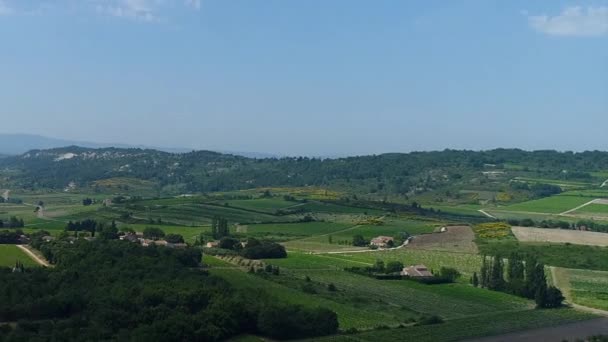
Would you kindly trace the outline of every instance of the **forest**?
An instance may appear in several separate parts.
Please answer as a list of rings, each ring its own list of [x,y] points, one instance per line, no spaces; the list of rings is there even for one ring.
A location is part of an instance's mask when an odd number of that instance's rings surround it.
[[[431,152],[393,153],[388,154],[331,159],[295,157],[256,159],[205,151],[175,154],[153,150],[107,148],[102,150],[77,147],[68,147],[51,150],[34,150],[23,155],[0,159],[0,169],[4,169],[10,182],[25,188],[64,188],[73,181],[79,187],[99,188],[98,180],[120,177],[129,177],[153,182],[157,191],[210,192],[270,186],[321,186],[344,187],[365,192],[393,194],[406,194],[414,188],[436,188],[478,177],[480,171],[491,169],[497,175],[515,165],[521,174],[533,172],[536,176],[572,180],[588,180],[592,177],[589,172],[608,169],[608,152],[577,152],[537,151],[531,152],[515,149],[500,149],[485,151],[448,150]],[[540,195],[554,194],[557,189],[545,187],[519,190],[536,192]],[[74,157],[63,158],[67,154]]]
[[[72,340],[76,341],[109,340],[218,341],[244,333],[253,333],[276,338],[301,338],[335,333],[338,328],[336,313],[326,309],[309,309],[277,302],[259,293],[255,295],[235,289],[225,281],[200,269],[201,252],[197,249],[178,250],[161,247],[144,248],[125,241],[101,239],[94,242],[79,240],[72,245],[62,241],[53,242],[41,249],[55,264],[55,268],[27,268],[22,272],[13,272],[8,268],[0,268],[0,322],[18,322],[14,325],[0,325],[0,341]]]

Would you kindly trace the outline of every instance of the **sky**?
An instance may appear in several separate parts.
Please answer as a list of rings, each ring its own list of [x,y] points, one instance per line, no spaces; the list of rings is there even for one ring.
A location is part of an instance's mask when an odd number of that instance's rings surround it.
[[[447,1],[343,0],[0,0],[0,133],[30,133],[66,139],[202,149],[324,156],[373,154],[419,150],[516,148],[571,150],[608,150],[608,0],[573,1],[475,0]]]

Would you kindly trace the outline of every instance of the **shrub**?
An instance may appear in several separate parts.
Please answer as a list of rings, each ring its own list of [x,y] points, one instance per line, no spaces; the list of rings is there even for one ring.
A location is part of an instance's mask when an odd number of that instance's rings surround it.
[[[278,243],[270,242],[263,242],[258,245],[252,247],[248,244],[241,252],[241,256],[250,259],[264,259],[283,258],[287,257],[287,253],[284,247]]]
[[[338,328],[338,321],[336,313],[330,310],[323,308],[307,309],[300,306],[269,306],[261,310],[258,316],[258,330],[263,334],[276,339],[290,339],[320,336],[333,334],[337,332]]]
[[[143,234],[144,238],[155,240],[159,239],[165,236],[165,235],[164,231],[159,228],[155,227],[148,227],[144,229]]]
[[[416,325],[430,325],[439,324],[443,323],[443,319],[441,317],[434,315],[430,316],[426,316],[421,318]]]
[[[170,243],[184,243],[184,237],[178,234],[168,234],[167,236],[166,234],[165,240]]]

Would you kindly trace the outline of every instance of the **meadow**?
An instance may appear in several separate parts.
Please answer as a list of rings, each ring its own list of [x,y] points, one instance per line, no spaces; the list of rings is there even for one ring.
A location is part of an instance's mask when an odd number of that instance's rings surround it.
[[[335,233],[353,226],[351,224],[327,222],[295,222],[293,223],[282,223],[260,224],[256,224],[242,225],[237,228],[235,227],[231,227],[232,231],[249,235],[260,236],[268,235],[275,236],[281,236],[294,238],[299,237],[306,237],[316,235],[322,235]]]
[[[438,271],[442,266],[449,267],[453,267],[459,270],[464,276],[460,279],[463,282],[468,282],[469,277],[475,272],[479,272],[481,265],[481,257],[475,254],[454,252],[416,249],[409,249],[405,247],[400,249],[381,251],[374,251],[362,253],[328,254],[321,254],[324,256],[348,261],[357,262],[363,265],[372,265],[378,260],[383,260],[385,263],[389,261],[399,261],[406,265],[423,264],[429,268]]]
[[[236,287],[253,293],[257,296],[264,295],[270,296],[278,301],[310,307],[325,307],[337,312],[341,329],[360,328],[372,328],[376,326],[385,324],[390,325],[398,325],[403,321],[397,320],[393,315],[380,311],[372,313],[362,310],[364,307],[339,303],[317,295],[305,293],[298,289],[290,288],[269,280],[264,279],[259,276],[249,274],[237,269],[211,269],[210,273],[216,275],[226,280]]]
[[[571,299],[577,304],[608,311],[608,272],[602,271],[596,271],[576,269],[566,269],[567,277],[569,281],[569,290]]]
[[[503,334],[515,331],[558,325],[590,319],[595,316],[570,309],[560,309],[558,310],[532,310],[489,314],[485,315],[448,321],[442,324],[434,325],[413,326],[387,330],[378,330],[348,335],[331,336],[314,340],[319,341],[335,342],[366,341],[374,342],[379,341],[402,341],[406,338],[411,341],[430,342],[447,342],[463,340],[486,336]]]
[[[572,213],[575,214],[579,214],[584,215],[589,214],[605,216],[608,216],[608,204],[603,204],[593,203],[579,209]]]
[[[25,265],[23,266],[30,267],[37,266],[39,265],[24,252],[15,245],[0,245],[0,266],[11,267],[15,266],[16,261],[19,261]]]
[[[558,214],[573,209],[590,201],[590,198],[578,196],[570,196],[566,193],[558,195],[511,205],[506,207],[500,208],[500,210],[507,211],[514,211],[531,212],[553,214]]]
[[[262,198],[258,199],[236,200],[217,201],[215,203],[219,205],[224,205],[228,204],[229,207],[272,214],[280,210],[295,206],[300,206],[300,203],[296,202],[288,201],[278,198]]]

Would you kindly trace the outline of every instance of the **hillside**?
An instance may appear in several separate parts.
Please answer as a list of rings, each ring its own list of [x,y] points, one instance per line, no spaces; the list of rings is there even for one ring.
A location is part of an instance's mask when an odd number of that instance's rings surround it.
[[[504,192],[506,197],[538,197],[527,184],[548,183],[558,186],[594,186],[604,181],[601,171],[608,169],[608,152],[563,153],[552,151],[529,152],[518,150],[501,149],[481,152],[447,150],[439,152],[418,152],[403,154],[387,154],[336,159],[294,158],[277,158],[255,159],[207,151],[198,151],[186,153],[171,153],[148,149],[132,149],[110,148],[94,149],[73,146],[46,150],[33,150],[21,155],[0,159],[5,185],[32,188],[64,189],[70,183],[80,188],[93,188],[97,181],[118,178],[126,178],[152,182],[158,191],[170,194],[193,192],[227,191],[260,187],[300,186],[320,186],[338,190],[347,189],[348,193],[363,194],[378,198],[396,196],[405,198],[428,195],[431,201],[468,200],[473,191],[477,197],[483,197],[485,192]],[[520,180],[513,184],[514,179]]]

